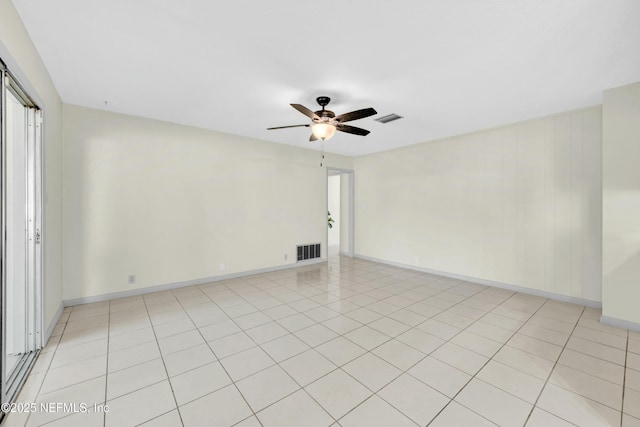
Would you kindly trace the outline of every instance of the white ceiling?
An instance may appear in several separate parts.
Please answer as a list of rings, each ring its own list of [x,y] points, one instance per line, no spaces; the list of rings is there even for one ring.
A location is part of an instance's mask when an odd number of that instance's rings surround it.
[[[381,115],[396,113],[406,118],[384,125],[373,120],[376,116],[349,123],[372,131],[365,137],[339,133],[324,145],[327,151],[351,155],[370,153],[601,103],[603,89],[640,81],[640,0],[406,0],[395,2],[376,0],[323,1],[285,0],[177,0],[13,0],[64,102],[94,108],[174,122],[303,147],[319,147],[319,142],[308,143],[308,128],[267,131],[266,127],[308,123],[308,119],[288,105],[298,102],[316,111],[315,97],[326,94],[333,99],[329,107],[337,114],[371,106]]]

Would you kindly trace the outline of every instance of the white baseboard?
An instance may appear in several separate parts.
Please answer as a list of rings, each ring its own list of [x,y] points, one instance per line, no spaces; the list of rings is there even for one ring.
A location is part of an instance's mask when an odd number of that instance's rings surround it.
[[[600,322],[604,324],[624,329],[627,329],[635,331],[640,332],[640,323],[637,323],[628,321],[607,316],[601,315]]]
[[[65,306],[63,301],[59,306],[59,307],[54,316],[52,320],[45,331],[43,338],[43,344],[42,342],[43,347],[44,347],[50,338],[53,332],[61,317]]]
[[[515,285],[467,276],[410,265],[362,255],[356,253],[355,257],[361,259],[393,266],[447,277],[504,289],[557,300],[570,303],[577,304],[600,309],[602,306],[601,302],[597,301],[564,295]]]
[[[180,288],[231,279],[283,270],[321,263],[327,262],[327,258],[317,258],[284,265],[223,275],[185,281],[152,286],[148,287],[87,297],[76,298],[63,301],[64,307],[73,306],[83,304],[107,301],[115,299]]]

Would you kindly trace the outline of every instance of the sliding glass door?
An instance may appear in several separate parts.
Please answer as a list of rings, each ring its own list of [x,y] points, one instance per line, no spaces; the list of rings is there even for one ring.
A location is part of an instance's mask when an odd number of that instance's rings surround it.
[[[0,61],[2,103],[0,107],[1,140],[1,201],[2,229],[1,250],[2,260],[1,267],[2,277],[0,346],[2,403],[12,401],[27,374],[42,344],[41,263],[41,112]]]

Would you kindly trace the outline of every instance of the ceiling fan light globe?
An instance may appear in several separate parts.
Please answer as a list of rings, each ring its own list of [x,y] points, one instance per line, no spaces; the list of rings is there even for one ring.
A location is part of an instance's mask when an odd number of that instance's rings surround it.
[[[311,126],[311,130],[315,137],[321,140],[327,140],[331,138],[336,132],[336,128],[333,124],[323,123],[316,123]]]

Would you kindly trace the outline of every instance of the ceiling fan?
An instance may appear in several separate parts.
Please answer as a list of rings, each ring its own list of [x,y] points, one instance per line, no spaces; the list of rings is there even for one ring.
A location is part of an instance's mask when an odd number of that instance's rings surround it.
[[[346,113],[336,116],[335,113],[329,110],[325,110],[325,106],[329,104],[330,98],[326,96],[321,96],[316,98],[317,103],[323,108],[315,112],[299,104],[289,104],[294,108],[311,119],[311,123],[307,124],[273,127],[266,129],[269,130],[298,127],[311,127],[312,133],[308,141],[322,140],[326,140],[331,138],[335,134],[336,130],[362,136],[367,136],[370,132],[364,129],[344,124],[346,122],[352,121],[368,117],[377,114],[376,110],[372,108],[367,108]]]

